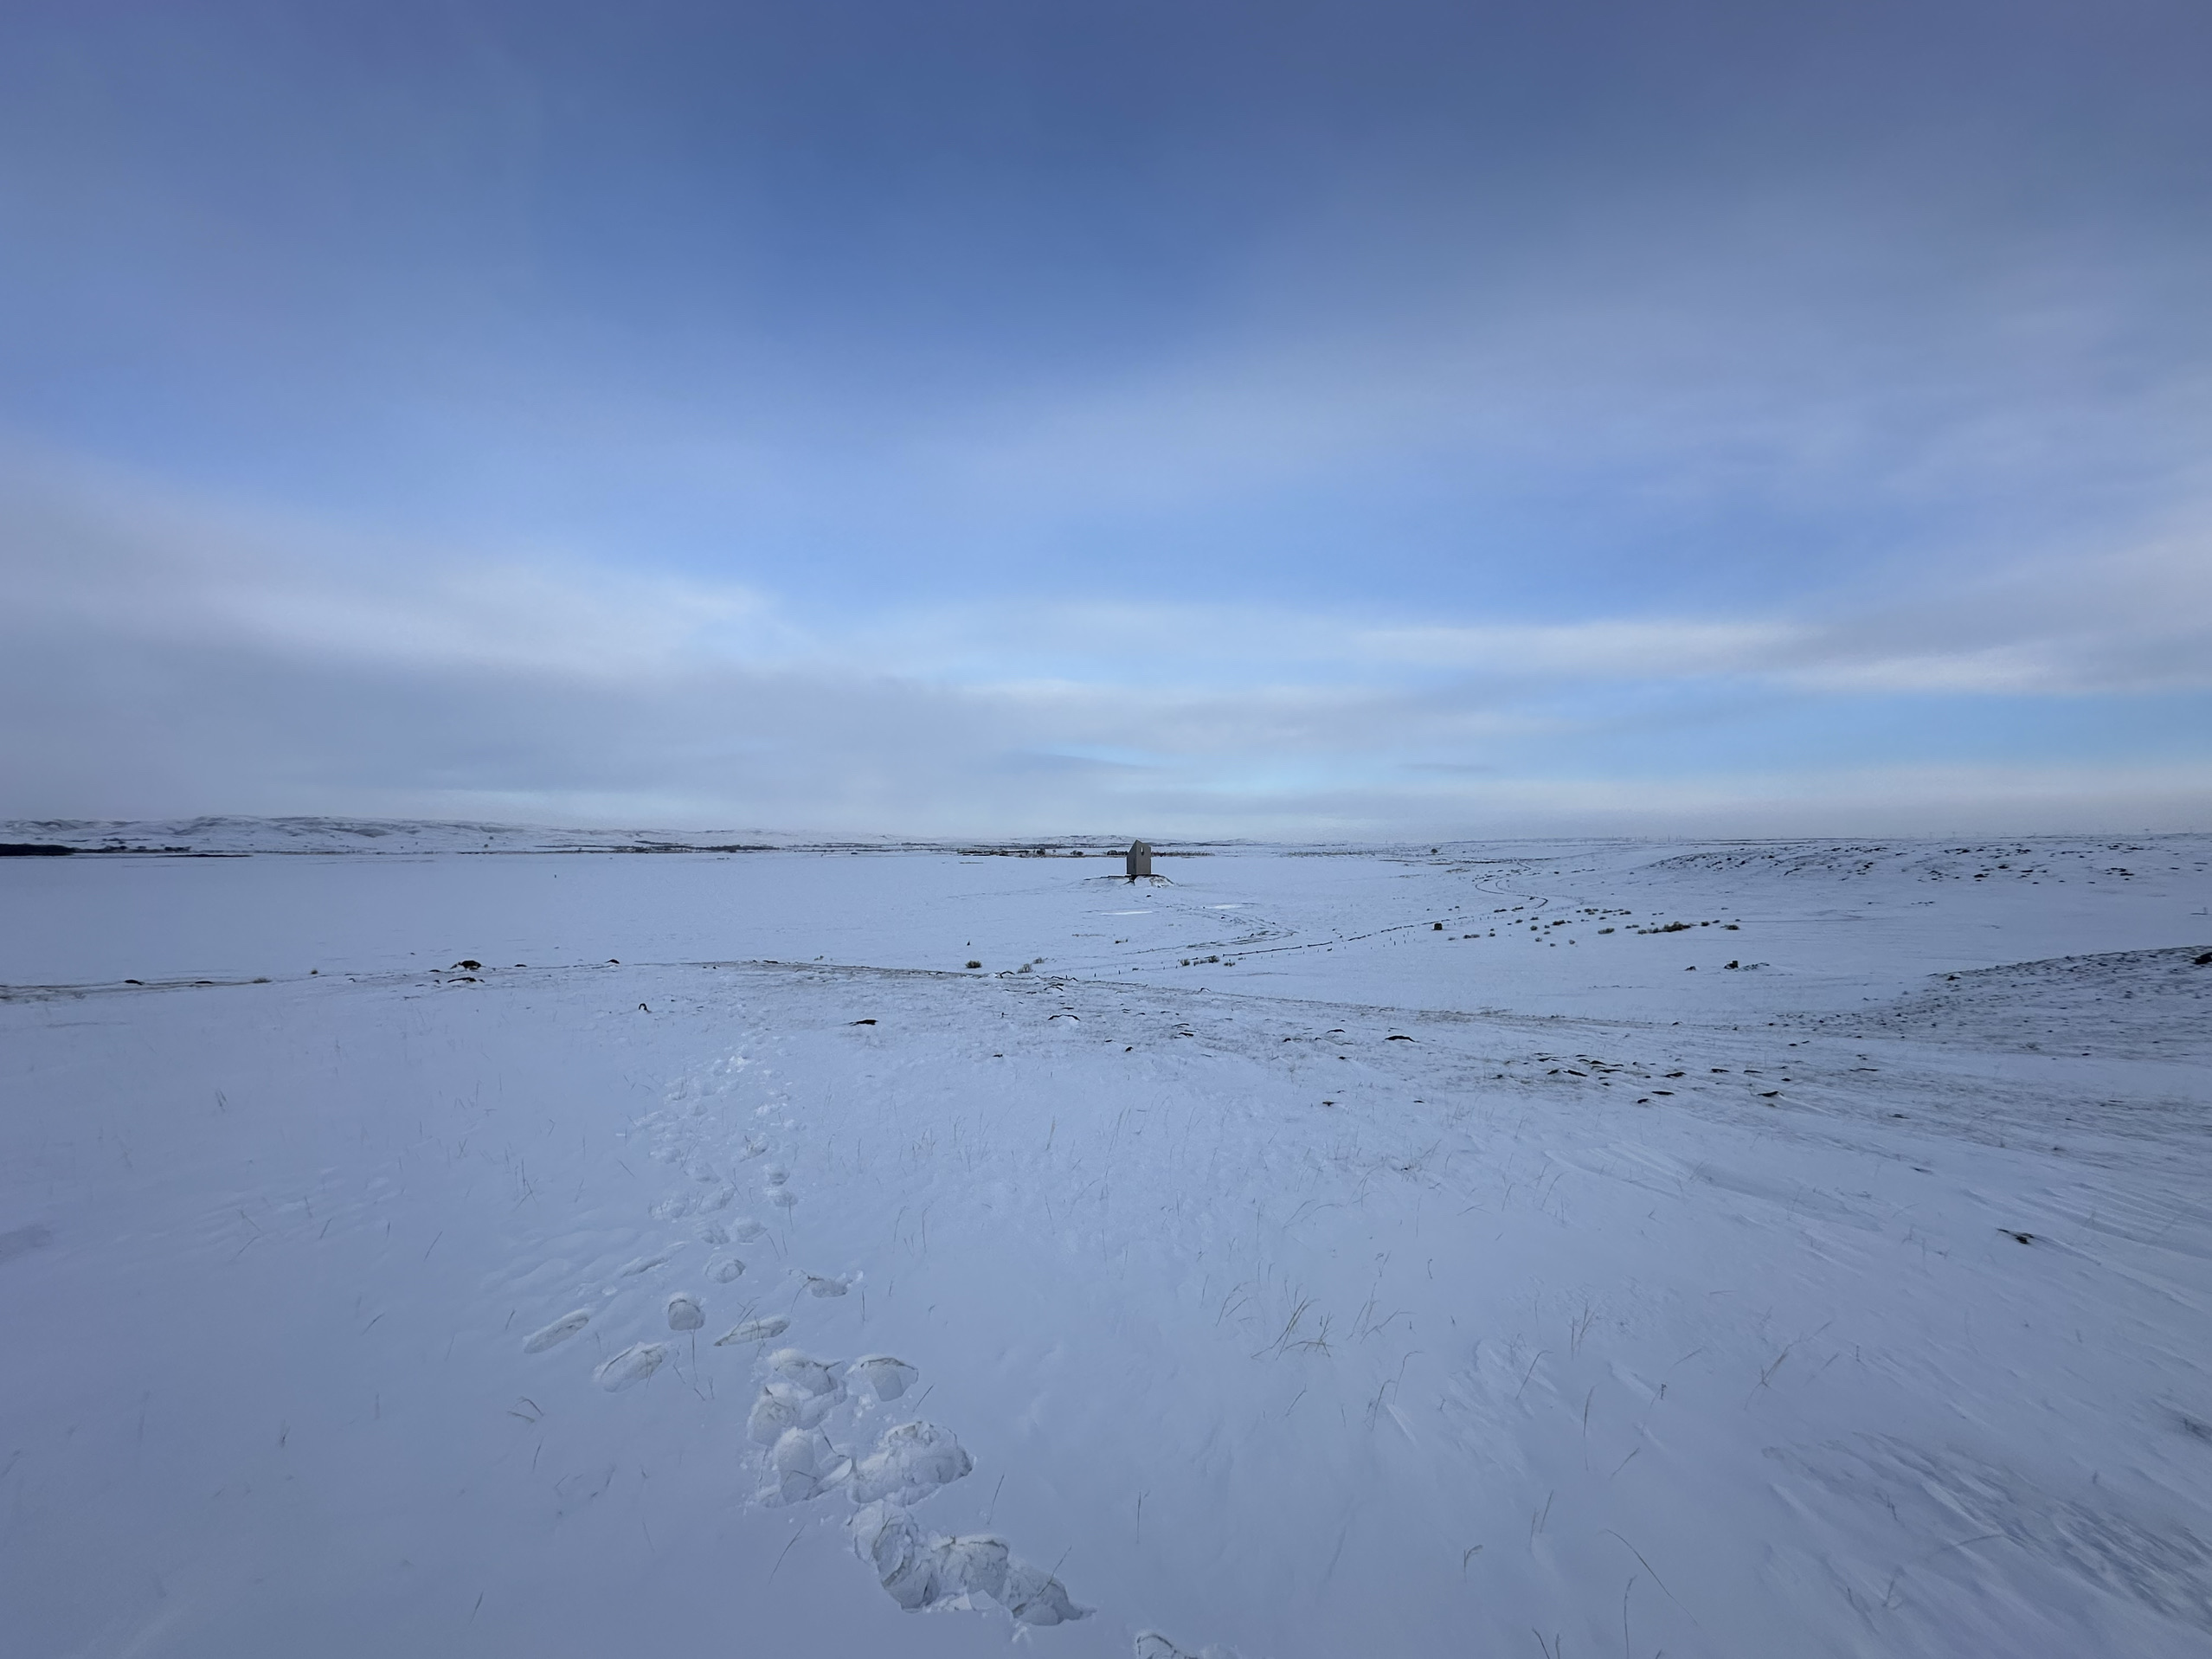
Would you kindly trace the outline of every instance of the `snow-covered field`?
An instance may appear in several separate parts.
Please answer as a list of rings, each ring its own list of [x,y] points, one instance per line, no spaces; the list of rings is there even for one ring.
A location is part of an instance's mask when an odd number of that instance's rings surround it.
[[[1173,884],[1124,884],[1098,860],[884,846],[618,855],[628,840],[422,829],[379,837],[229,822],[207,826],[0,826],[0,839],[253,852],[0,859],[0,1648],[42,1655],[983,1654],[1016,1632],[1056,1655],[1920,1655],[2212,1654],[2212,837],[1929,844],[1513,844],[1328,850],[1223,846],[1161,862]]]

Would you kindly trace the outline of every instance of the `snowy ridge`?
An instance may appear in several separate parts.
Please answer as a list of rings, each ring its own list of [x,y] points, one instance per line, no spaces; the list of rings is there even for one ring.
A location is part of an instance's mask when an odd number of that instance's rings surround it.
[[[1848,1020],[1866,1032],[1906,1032],[1984,1049],[2112,1058],[2200,1061],[2212,1057],[2212,936],[2204,944],[2034,961],[1942,975],[1926,989]]]
[[[881,836],[823,838],[762,830],[591,829],[466,821],[350,819],[328,816],[257,817],[217,815],[172,820],[23,819],[0,821],[0,842],[63,846],[80,851],[217,854],[262,853],[360,854],[749,852],[777,851],[961,851],[971,856],[1021,856],[1082,849],[1093,856],[1120,847],[1115,838],[1090,835],[987,843]],[[1164,848],[1163,857],[1191,856],[1191,848]]]
[[[0,840],[63,845],[86,851],[117,849],[203,853],[393,853],[600,851],[632,852],[679,848],[751,849],[788,844],[791,838],[772,838],[762,832],[699,832],[679,834],[646,830],[583,830],[474,822],[366,820],[313,816],[267,818],[209,816],[156,820],[17,820],[0,822]]]
[[[2046,877],[2133,880],[2140,874],[2202,871],[2211,842],[2202,835],[2166,835],[2137,838],[2042,836],[2014,840],[1964,844],[1925,840],[1748,842],[1701,848],[1654,861],[1653,871],[1709,871],[1752,876],[1853,881],[1873,876],[1906,877],[1922,880],[2038,880]]]

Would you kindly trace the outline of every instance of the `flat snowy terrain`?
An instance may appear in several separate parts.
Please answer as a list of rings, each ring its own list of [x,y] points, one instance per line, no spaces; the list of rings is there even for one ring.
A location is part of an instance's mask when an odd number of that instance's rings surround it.
[[[1058,1656],[2125,1655],[2212,1655],[2212,837],[1958,843],[1533,844],[1334,851],[1218,846],[1132,886],[1101,860],[891,847],[626,853],[651,838],[548,840],[499,832],[228,824],[0,826],[0,839],[220,850],[0,859],[0,1646],[11,1655],[987,1654],[1018,1636]]]

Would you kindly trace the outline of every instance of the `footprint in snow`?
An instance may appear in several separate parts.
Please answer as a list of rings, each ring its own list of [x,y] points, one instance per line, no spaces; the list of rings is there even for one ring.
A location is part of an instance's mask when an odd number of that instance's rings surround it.
[[[795,1348],[785,1348],[768,1356],[767,1367],[782,1379],[809,1395],[825,1395],[834,1392],[838,1386],[837,1366],[816,1360]]]
[[[622,1390],[650,1377],[668,1357],[669,1350],[666,1344],[640,1343],[622,1351],[601,1365],[595,1374],[601,1387],[609,1392]]]
[[[884,1431],[876,1450],[856,1464],[852,1476],[855,1501],[864,1503],[883,1499],[903,1505],[920,1501],[941,1487],[968,1476],[973,1469],[973,1460],[950,1432],[930,1424],[917,1421],[895,1426]]]
[[[716,1341],[716,1347],[747,1341],[764,1341],[781,1335],[789,1328],[790,1321],[783,1316],[772,1316],[740,1323]]]
[[[750,1242],[764,1235],[768,1230],[764,1224],[750,1216],[735,1219],[730,1225],[729,1234],[739,1242]],[[716,1240],[719,1243],[728,1240]]]
[[[796,1425],[785,1431],[776,1440],[769,1454],[769,1465],[775,1485],[768,1494],[785,1503],[802,1502],[820,1495],[850,1476],[852,1462],[836,1452],[820,1430]]]
[[[682,1246],[680,1244],[672,1249],[656,1255],[635,1258],[620,1270],[619,1276],[632,1276],[642,1274],[667,1263]]]
[[[726,1283],[734,1281],[745,1271],[745,1263],[731,1255],[716,1258],[708,1264],[707,1276],[717,1283]]]
[[[811,1395],[788,1383],[775,1380],[764,1385],[748,1417],[747,1435],[756,1444],[772,1448],[793,1428],[813,1429],[841,1398],[839,1394]]]
[[[527,1336],[523,1345],[523,1351],[527,1354],[540,1353],[562,1342],[587,1327],[590,1315],[588,1310],[579,1309],[569,1313]]]
[[[802,1399],[788,1386],[771,1384],[764,1386],[748,1416],[747,1435],[754,1444],[772,1448],[785,1432],[799,1425]]]
[[[1137,1635],[1135,1644],[1135,1659],[1228,1659],[1219,1648],[1212,1646],[1195,1651],[1182,1649],[1159,1632],[1148,1630]]]
[[[1002,1592],[1010,1557],[1002,1540],[981,1536],[958,1540],[926,1538],[910,1515],[899,1506],[878,1501],[865,1505],[847,1525],[857,1553],[874,1568],[884,1590],[901,1608],[911,1612],[949,1601],[973,1591],[989,1595],[993,1579]],[[961,1566],[954,1566],[951,1552],[956,1543],[963,1547]]]
[[[877,1354],[865,1356],[852,1363],[849,1372],[858,1376],[868,1384],[879,1401],[889,1402],[901,1398],[918,1378],[918,1369],[891,1355]]]
[[[1086,1617],[1095,1610],[1074,1604],[1058,1579],[1045,1570],[1019,1560],[1008,1566],[1004,1592],[997,1598],[1020,1625],[1047,1627]]]
[[[818,1298],[842,1297],[847,1294],[851,1281],[843,1277],[833,1277],[807,1274],[805,1276],[807,1289],[811,1295]]]
[[[948,1578],[949,1539],[940,1544],[926,1539],[907,1513],[898,1506],[876,1501],[857,1511],[847,1527],[857,1553],[877,1572],[882,1586],[898,1605],[908,1611],[919,1611],[966,1591],[966,1585],[954,1589]]]
[[[769,1187],[781,1187],[788,1182],[789,1172],[784,1166],[772,1165],[764,1168],[762,1174],[764,1181]]]
[[[671,1296],[666,1302],[666,1316],[668,1327],[672,1331],[696,1331],[704,1325],[704,1314],[698,1302],[689,1295],[679,1293]]]
[[[701,1226],[698,1231],[698,1237],[701,1242],[711,1247],[729,1244],[732,1238],[728,1229],[718,1223],[709,1222]]]
[[[977,1596],[998,1603],[1022,1626],[1048,1626],[1086,1617],[1092,1610],[1076,1605],[1055,1576],[1013,1557],[1005,1541],[993,1536],[926,1537],[903,1507],[875,1500],[860,1508],[848,1525],[857,1552],[876,1572],[885,1591],[905,1611],[973,1606]]]
[[[961,1593],[981,1593],[993,1599],[1002,1598],[1013,1562],[1008,1546],[1003,1540],[987,1534],[952,1537],[946,1543],[939,1573],[945,1584],[960,1585]]]
[[[775,1206],[788,1209],[794,1207],[798,1201],[797,1195],[787,1187],[778,1187],[770,1193],[768,1201]]]

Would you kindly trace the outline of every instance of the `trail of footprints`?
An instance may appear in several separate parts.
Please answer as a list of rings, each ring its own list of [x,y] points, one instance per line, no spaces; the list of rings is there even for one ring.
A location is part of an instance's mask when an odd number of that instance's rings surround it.
[[[918,1368],[893,1355],[876,1354],[846,1361],[820,1360],[796,1347],[767,1348],[792,1328],[788,1316],[747,1318],[713,1341],[715,1347],[755,1344],[762,1385],[746,1419],[746,1434],[760,1476],[756,1500],[768,1505],[798,1505],[843,1496],[853,1506],[846,1527],[855,1549],[897,1604],[907,1611],[970,1609],[995,1603],[1020,1627],[1046,1627],[1089,1616],[1055,1576],[1013,1554],[1006,1540],[992,1534],[945,1535],[929,1531],[913,1513],[938,1490],[973,1472],[973,1459],[950,1431],[923,1420],[900,1421],[881,1430],[869,1450],[854,1450],[875,1411],[905,1398],[919,1379]],[[695,1100],[687,1112],[669,1109],[647,1117],[656,1159],[680,1166],[693,1185],[655,1201],[647,1212],[656,1221],[698,1219],[698,1241],[714,1251],[762,1238],[766,1226],[750,1217],[713,1219],[735,1202],[738,1190],[698,1144],[705,1104]],[[636,1342],[597,1366],[595,1379],[610,1393],[645,1382],[678,1353],[676,1343]],[[590,1325],[594,1309],[580,1307],[528,1335],[523,1352],[537,1354],[564,1343]],[[703,1296],[678,1291],[666,1300],[666,1323],[672,1334],[697,1334],[707,1322]],[[800,1203],[785,1167],[770,1161],[760,1167],[762,1200],[788,1212]],[[799,1272],[799,1289],[816,1299],[843,1298],[853,1281],[845,1276]],[[685,1249],[681,1242],[627,1263],[614,1275],[618,1283],[669,1264]],[[704,1276],[716,1285],[734,1283],[748,1270],[736,1255],[719,1252],[705,1261]],[[1136,1640],[1138,1659],[1197,1659],[1149,1631]],[[766,1139],[748,1135],[736,1161],[749,1165],[768,1154]]]

